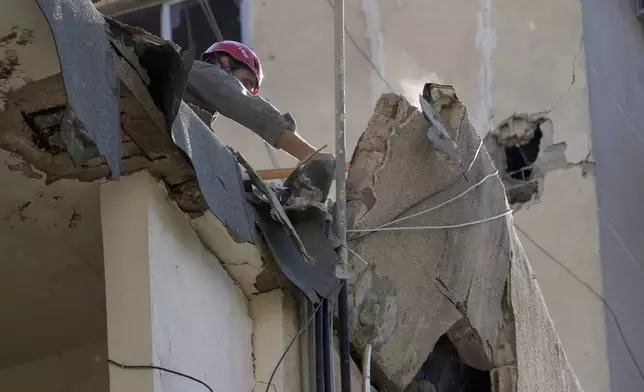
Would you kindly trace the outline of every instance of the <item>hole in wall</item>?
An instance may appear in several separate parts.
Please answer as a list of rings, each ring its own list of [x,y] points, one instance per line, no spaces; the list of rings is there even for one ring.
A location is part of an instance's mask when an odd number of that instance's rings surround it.
[[[538,164],[538,160],[543,151],[551,144],[552,134],[551,121],[545,117],[534,115],[513,115],[501,123],[497,129],[489,134],[485,140],[486,147],[492,158],[505,187],[508,202],[516,208],[520,204],[539,199],[544,174]]]
[[[432,351],[414,379],[405,390],[405,392],[491,392],[490,372],[476,369],[466,364],[461,360],[456,348],[447,335],[443,334],[436,343]]]
[[[535,169],[532,166],[535,162],[538,156],[542,136],[542,132],[539,125],[537,125],[534,135],[526,144],[510,147],[505,147],[506,163],[506,172],[512,179],[527,181],[531,179]]]

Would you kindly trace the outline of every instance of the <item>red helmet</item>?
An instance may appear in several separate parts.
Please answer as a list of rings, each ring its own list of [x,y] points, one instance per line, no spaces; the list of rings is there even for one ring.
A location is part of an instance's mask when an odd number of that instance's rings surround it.
[[[255,75],[257,79],[257,84],[251,93],[255,96],[258,92],[262,82],[263,74],[259,59],[255,53],[248,47],[240,42],[229,40],[216,42],[207,49],[201,56],[202,60],[204,59],[205,55],[216,52],[223,52],[229,55],[236,60],[246,65]]]

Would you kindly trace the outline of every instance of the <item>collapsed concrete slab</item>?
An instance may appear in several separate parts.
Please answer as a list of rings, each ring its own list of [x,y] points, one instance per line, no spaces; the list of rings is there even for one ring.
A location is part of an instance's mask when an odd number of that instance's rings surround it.
[[[421,112],[401,97],[393,94],[384,95],[376,105],[375,112],[354,153],[347,183],[347,191],[350,261],[356,277],[350,282],[351,336],[353,346],[360,352],[367,342],[373,343],[374,380],[381,389],[400,392],[410,384],[432,352],[438,339],[446,335],[456,348],[461,361],[475,369],[489,372],[489,384],[492,391],[582,391],[568,362],[547,310],[534,275],[515,231],[503,185],[490,157],[469,120],[467,111],[450,86],[427,84],[424,95],[437,111],[451,138],[458,146],[458,158],[449,158],[433,149],[427,136],[428,123]]]

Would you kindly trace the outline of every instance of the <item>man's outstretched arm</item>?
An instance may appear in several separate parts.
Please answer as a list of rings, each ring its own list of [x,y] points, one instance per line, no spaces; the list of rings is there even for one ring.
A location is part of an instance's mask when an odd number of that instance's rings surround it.
[[[277,141],[276,147],[288,153],[300,161],[304,160],[310,157],[316,150],[297,133],[295,132],[282,132],[278,138]]]
[[[316,150],[296,132],[296,122],[290,114],[283,114],[272,105],[261,97],[251,95],[239,81],[220,68],[203,62],[195,62],[184,95],[184,101],[200,107],[212,113],[217,112],[226,117],[253,131],[274,147],[284,151],[300,161],[310,157]]]

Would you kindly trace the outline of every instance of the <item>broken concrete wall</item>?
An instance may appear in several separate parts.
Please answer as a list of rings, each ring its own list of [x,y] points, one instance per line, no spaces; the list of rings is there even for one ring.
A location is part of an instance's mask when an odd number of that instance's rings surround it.
[[[27,1],[17,6],[12,2],[1,0],[3,11],[1,29],[12,22],[38,25],[33,37],[38,46],[28,47],[30,33],[11,28],[0,42],[0,48],[11,47],[9,67],[0,79],[0,161],[9,169],[0,171],[5,186],[0,194],[0,210],[7,210],[5,240],[14,244],[9,249],[18,271],[0,275],[12,281],[10,294],[28,292],[29,305],[12,295],[6,296],[10,312],[21,313],[12,323],[2,323],[3,336],[13,339],[10,347],[16,349],[2,353],[0,360],[24,361],[65,349],[70,345],[105,340],[105,290],[102,270],[103,258],[82,257],[101,253],[101,222],[105,226],[105,219],[98,216],[98,186],[109,173],[117,177],[122,171],[108,167],[109,157],[93,155],[87,162],[75,163],[73,151],[64,139],[66,114],[74,110],[79,96],[108,112],[117,114],[115,123],[105,124],[99,139],[117,135],[122,143],[117,143],[118,163],[127,175],[144,170],[162,182],[163,200],[154,200],[155,211],[148,211],[149,203],[120,203],[146,215],[142,220],[131,215],[111,216],[113,235],[130,241],[133,249],[146,248],[141,261],[146,269],[151,261],[173,261],[170,268],[157,270],[152,283],[168,277],[179,288],[157,292],[156,298],[168,294],[170,301],[162,301],[164,306],[152,306],[155,320],[169,312],[178,292],[187,295],[195,292],[181,287],[183,279],[223,278],[227,284],[190,285],[192,289],[209,288],[229,289],[227,294],[201,297],[222,300],[225,306],[217,306],[214,312],[243,313],[247,311],[242,293],[248,297],[263,290],[256,283],[257,275],[264,270],[262,252],[250,241],[239,241],[254,236],[254,223],[248,219],[248,228],[233,228],[226,219],[209,211],[207,194],[214,195],[222,212],[234,219],[245,219],[246,202],[237,165],[230,152],[184,104],[173,126],[173,136],[168,128],[174,115],[156,100],[174,91],[179,79],[176,68],[179,53],[169,44],[138,30],[104,22],[87,0],[42,0],[40,10],[36,1]],[[244,343],[226,351],[203,353],[204,344],[190,347],[200,336],[183,336],[172,329],[138,323],[134,329],[157,340],[184,339],[181,345],[161,344],[156,347],[168,351],[155,356],[152,361],[132,358],[132,363],[180,362],[201,355],[226,357],[212,372],[223,371],[240,385],[252,385],[251,346],[249,320],[237,316],[229,320],[219,317],[216,321],[235,332],[222,334]],[[96,59],[92,52],[69,49],[75,38],[98,30],[101,40],[109,37],[111,45],[100,56],[110,55],[116,64],[86,64]],[[121,91],[99,89],[85,73],[109,73],[115,66],[121,83]],[[137,188],[130,182],[149,174],[139,174],[120,183],[108,185],[122,198]],[[127,339],[115,338],[117,347],[136,350],[144,341],[129,333],[123,333]],[[142,282],[133,282],[131,273],[126,273],[128,280],[116,279],[116,285],[133,283],[134,291],[147,301],[156,300],[140,290]],[[154,230],[123,230],[129,221],[154,226]],[[52,294],[65,306],[62,312],[41,298]],[[189,219],[173,207],[165,197],[166,189],[170,200],[175,201],[181,210],[192,217],[202,215],[189,226]],[[36,288],[24,284],[26,269],[38,277]],[[107,253],[133,250],[118,244],[109,244],[105,241]],[[54,42],[45,16],[50,17],[57,33],[65,33]],[[195,264],[217,273],[193,276]],[[159,375],[162,384],[182,383],[181,379]],[[129,326],[117,323],[110,326],[111,337]],[[262,285],[272,285],[271,277],[263,274]],[[127,370],[120,370],[124,377],[141,377]],[[96,207],[94,216],[86,212],[87,205]],[[69,222],[49,219],[63,214]],[[182,358],[180,345],[192,353]],[[179,306],[179,311],[196,313],[194,309]],[[120,102],[104,100],[101,91]],[[95,233],[97,239],[88,245],[86,239]],[[133,312],[142,318],[150,309]],[[24,320],[44,320],[50,323],[29,323]],[[213,345],[222,339],[203,338]],[[218,261],[227,269],[235,282],[220,267]],[[156,181],[148,180],[154,190],[158,191]],[[80,45],[95,44],[89,37]],[[48,333],[33,334],[40,331],[47,324]],[[128,358],[118,358],[118,351],[113,359],[129,362]],[[117,303],[124,290],[116,290]],[[49,322],[52,318],[66,321],[54,324]],[[178,91],[171,99],[180,98],[182,89]],[[163,250],[169,246],[178,256]],[[95,327],[103,334],[94,338]],[[102,367],[108,368],[104,358],[100,358]],[[156,245],[147,237],[156,235]],[[189,320],[195,326],[190,316],[175,320]],[[234,179],[236,187],[229,184],[227,179]],[[66,237],[56,236],[60,232],[69,233]],[[158,257],[152,258],[145,256],[151,252]],[[212,328],[206,328],[204,333],[213,333]],[[57,256],[50,260],[42,254]],[[4,19],[5,15],[13,16],[13,20]],[[83,122],[71,124],[74,129]],[[117,313],[124,309],[116,305]],[[165,53],[155,52],[164,47]],[[170,287],[161,283],[161,289]],[[128,339],[135,343],[127,346]]]
[[[450,87],[433,85],[431,97],[451,137],[458,145],[459,158],[450,159],[432,149],[426,134],[428,123],[419,111],[400,96],[389,94],[379,99],[373,116],[354,153],[347,183],[348,222],[353,231],[348,243],[356,276],[351,283],[351,324],[353,344],[359,348],[371,341],[374,345],[374,374],[376,382],[392,391],[402,390],[409,384],[429,355],[440,336],[447,333],[465,363],[477,369],[489,371],[494,391],[582,391],[568,362],[514,227],[502,183],[490,157],[469,120],[468,112]],[[380,227],[400,217],[409,217],[406,221]]]
[[[579,164],[593,161],[590,152],[587,78],[582,26],[581,2],[510,0],[482,0],[463,2],[432,0],[346,0],[347,40],[347,150],[352,151],[372,114],[376,99],[384,92],[401,93],[414,103],[422,84],[430,80],[443,80],[455,85],[461,100],[468,108],[475,127],[482,137],[494,132],[513,115],[541,116],[552,125],[552,147],[561,148],[565,142],[565,167],[549,169],[537,177],[542,190],[533,201],[524,203],[515,215],[516,224],[535,242],[520,234],[562,341],[579,377],[587,392],[609,391],[603,304],[595,293],[602,294],[602,272],[598,254],[597,216],[593,173],[581,169]],[[261,90],[279,109],[292,112],[298,123],[299,132],[318,146],[327,144],[332,152],[334,120],[333,54],[333,1],[304,0],[296,3],[286,0],[273,0],[269,2],[249,2],[248,13],[242,15],[242,21],[250,33],[250,42],[262,60],[268,77]],[[273,160],[255,136],[222,119],[216,123],[217,132],[226,143],[236,147],[258,168],[293,167],[294,161],[273,150]],[[638,57],[639,42],[626,37],[616,37],[609,41],[604,37],[601,42],[610,48],[614,42],[630,43],[619,56],[604,55],[602,59]],[[637,67],[626,65],[613,75],[632,75],[611,85],[624,87],[622,93],[635,98],[630,81],[637,80]],[[620,18],[614,22],[622,28],[638,24],[631,12],[633,1],[622,0]],[[293,85],[311,86],[293,93]],[[604,23],[599,15],[588,26]],[[592,0],[598,9],[600,0]],[[522,185],[513,192],[524,191]],[[311,69],[317,75],[311,80]]]
[[[565,143],[565,167],[547,170],[528,185],[513,180],[513,193],[530,201],[522,204],[515,217],[517,224],[529,237],[521,235],[563,342],[580,379],[589,392],[604,392],[609,388],[602,294],[602,273],[598,254],[596,200],[583,192],[594,192],[593,171],[580,170],[579,165],[591,164],[585,56],[582,40],[581,7],[579,2],[508,0],[478,0],[474,2],[447,2],[436,0],[351,0],[346,2],[347,38],[347,147],[352,150],[372,113],[375,100],[384,92],[398,92],[415,99],[419,86],[437,76],[456,85],[463,102],[467,105],[479,133],[483,136],[496,130],[515,114],[547,118],[552,126],[552,146],[559,148]],[[280,109],[292,112],[297,119],[299,131],[314,144],[332,150],[334,119],[333,63],[329,59],[333,52],[332,1],[305,0],[295,3],[285,0],[266,2],[241,1],[240,19],[246,40],[259,54],[268,77],[262,87],[262,94]],[[244,155],[255,168],[293,167],[295,162],[280,151],[270,149],[258,137],[225,118],[219,118],[215,124],[217,135]],[[309,85],[293,94],[293,85]],[[113,0],[112,3],[133,4],[129,1]],[[627,12],[620,12],[623,18],[633,17]],[[312,69],[316,76],[315,81],[310,78]]]

